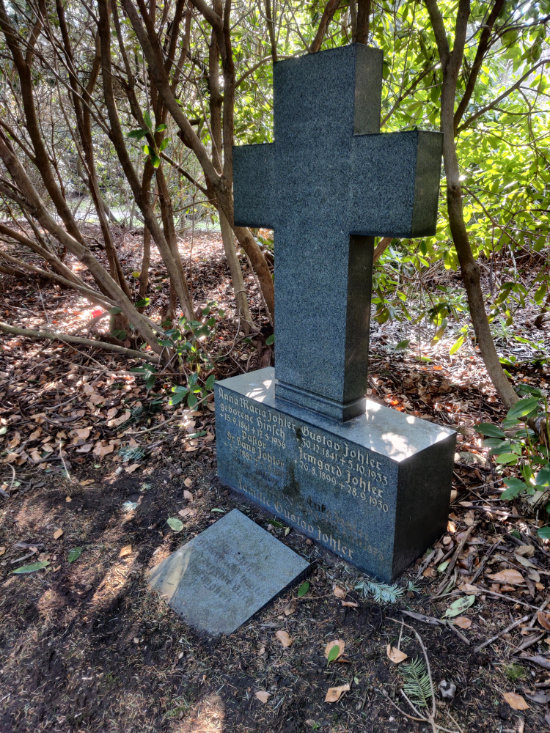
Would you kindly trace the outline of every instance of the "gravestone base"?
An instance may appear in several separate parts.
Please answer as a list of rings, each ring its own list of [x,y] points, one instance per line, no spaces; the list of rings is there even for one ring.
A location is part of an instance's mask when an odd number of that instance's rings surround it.
[[[367,573],[385,582],[391,582],[446,530],[456,435],[452,430],[388,408],[368,400],[364,414],[344,422],[337,422],[275,397],[274,369],[266,368],[219,382],[215,385],[218,475],[222,483],[241,493],[284,521]]]

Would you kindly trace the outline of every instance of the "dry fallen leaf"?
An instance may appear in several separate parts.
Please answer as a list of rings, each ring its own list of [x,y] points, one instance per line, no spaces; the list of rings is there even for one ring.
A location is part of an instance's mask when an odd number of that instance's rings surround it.
[[[342,601],[341,604],[343,607],[358,608],[359,606],[359,604],[355,602],[349,601]]]
[[[342,639],[338,639],[328,643],[325,648],[324,654],[328,660],[330,654],[331,660],[329,661],[334,661],[340,657],[343,653],[345,648],[345,643]],[[330,652],[334,647],[338,647],[338,651]]]
[[[191,487],[193,482],[191,478],[187,478],[184,480],[184,484],[187,488]]]
[[[550,613],[545,612],[541,611],[537,611],[537,619],[539,623],[542,627],[548,631],[550,631]]]
[[[287,616],[291,615],[296,612],[296,607],[293,603],[289,603],[283,610],[284,615]]]
[[[192,493],[190,491],[186,490],[184,490],[183,494],[185,499],[188,501],[192,502],[194,501],[194,497]]]
[[[509,568],[493,574],[488,574],[487,577],[500,584],[504,584],[517,585],[521,584],[525,582],[523,577],[520,572],[514,569]]]
[[[259,691],[255,692],[255,696],[258,700],[264,704],[267,703],[268,700],[271,695],[269,692],[265,691],[261,690],[263,691]]]
[[[59,528],[55,530],[53,534],[53,539],[56,540],[60,538],[63,535],[64,531],[63,529]]]
[[[341,587],[337,585],[334,585],[333,590],[333,592],[336,597],[340,599],[344,599],[345,598],[347,594],[345,590]]]
[[[276,637],[280,642],[284,648],[288,648],[292,645],[293,641],[287,632],[283,630],[276,631]]]
[[[350,690],[350,683],[345,684],[340,686],[334,687],[329,688],[326,694],[325,698],[325,702],[333,703],[338,701],[344,693]]]
[[[482,592],[481,589],[476,586],[469,583],[464,583],[458,587],[460,591],[470,594],[479,594]]]
[[[470,618],[463,616],[459,616],[453,620],[454,625],[458,626],[463,629],[465,629],[465,630],[470,628],[472,624],[472,620]]]
[[[531,557],[535,554],[535,550],[534,546],[525,544],[520,546],[516,548],[515,553],[524,557]]]
[[[504,699],[512,709],[517,710],[525,710],[529,709],[529,706],[521,695],[512,692],[508,692],[503,694]]]
[[[132,545],[126,545],[121,549],[119,553],[119,557],[122,558],[132,554]]]
[[[114,450],[114,443],[103,444],[99,440],[95,445],[93,452],[93,454],[99,457],[103,457],[113,452]],[[82,452],[83,447],[77,451]]]
[[[398,664],[408,658],[408,655],[397,648],[387,644],[386,650],[388,658],[394,663]]]
[[[4,555],[6,551],[6,547],[5,546],[1,546],[3,547],[0,547],[0,556]]]
[[[85,428],[80,428],[76,429],[73,431],[76,435],[77,438],[81,440],[86,440],[89,436],[92,428],[90,427],[83,427]]]

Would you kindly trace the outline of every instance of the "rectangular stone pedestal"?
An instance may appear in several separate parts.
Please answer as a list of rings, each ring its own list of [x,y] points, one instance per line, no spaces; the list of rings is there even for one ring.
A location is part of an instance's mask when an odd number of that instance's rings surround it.
[[[446,529],[456,434],[451,430],[368,401],[365,414],[342,423],[336,422],[281,400],[274,400],[274,369],[268,368],[218,382],[215,388],[218,474],[221,481],[372,576],[390,583]]]

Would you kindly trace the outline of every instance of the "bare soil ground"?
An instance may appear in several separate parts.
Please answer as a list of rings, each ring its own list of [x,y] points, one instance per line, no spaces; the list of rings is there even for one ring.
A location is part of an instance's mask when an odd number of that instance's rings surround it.
[[[473,425],[504,416],[475,351],[465,349],[451,358],[447,349],[418,342],[404,355],[390,348],[400,337],[388,327],[374,329],[370,373],[372,396],[387,404],[459,429],[451,511],[447,533],[398,582],[401,593],[394,602],[378,602],[354,588],[366,576],[230,493],[216,479],[213,403],[195,411],[168,406],[169,379],[151,394],[129,369],[137,364],[105,353],[3,335],[0,359],[0,731],[150,731],[193,732],[320,731],[324,733],[437,730],[419,720],[402,695],[405,673],[388,655],[388,645],[408,654],[408,661],[427,654],[435,695],[435,724],[448,731],[541,731],[549,729],[549,547],[536,537],[537,522],[519,507],[499,500],[502,483],[483,450]],[[309,590],[299,598],[296,586],[270,604],[233,635],[216,639],[200,638],[147,588],[146,575],[162,558],[236,506],[314,564]],[[213,348],[227,355],[222,374],[265,365],[272,356],[261,335],[243,342],[232,325],[231,289],[217,236],[204,234],[182,244],[198,301],[216,300],[228,311]],[[4,319],[25,327],[43,326],[88,335],[92,310],[73,295],[48,285],[4,277],[0,303]],[[546,388],[549,376],[540,366],[524,364],[516,377]],[[131,233],[123,233],[120,244],[126,270],[135,270]],[[324,648],[333,640],[345,641],[344,655],[328,664]],[[162,308],[165,298],[160,271],[154,276],[152,308]],[[473,597],[458,619],[444,620],[451,603]],[[11,571],[34,561],[49,563],[40,571],[19,575]],[[329,688],[349,685],[337,702],[324,701]],[[175,515],[183,521],[183,531],[174,533],[165,521]],[[286,630],[293,644],[284,647],[276,634]],[[252,308],[259,318],[263,312],[257,294]],[[457,690],[446,699],[438,688]],[[533,320],[525,313],[524,328]]]

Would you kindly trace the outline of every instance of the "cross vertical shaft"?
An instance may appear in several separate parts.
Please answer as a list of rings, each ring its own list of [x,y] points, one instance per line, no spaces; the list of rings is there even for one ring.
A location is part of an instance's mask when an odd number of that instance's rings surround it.
[[[442,143],[439,133],[413,132],[379,135],[382,52],[357,44],[275,64],[274,71],[275,142],[269,145],[245,146],[234,150],[235,182],[235,222],[275,228],[275,271],[276,397],[342,421],[363,412],[366,387],[373,241],[375,235],[414,236],[434,231]]]

